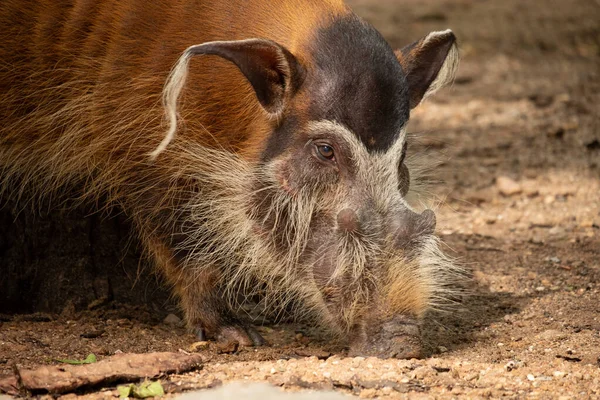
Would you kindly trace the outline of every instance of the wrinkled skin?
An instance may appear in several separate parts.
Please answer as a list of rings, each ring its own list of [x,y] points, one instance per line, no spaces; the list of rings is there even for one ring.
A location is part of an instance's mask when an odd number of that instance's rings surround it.
[[[327,122],[310,124],[305,136],[275,162],[276,175],[282,191],[291,197],[303,197],[300,193],[309,192],[319,205],[314,213],[306,218],[311,218],[311,229],[307,244],[299,260],[312,269],[312,279],[321,292],[326,317],[340,332],[347,332],[352,354],[404,358],[417,357],[421,354],[419,319],[422,309],[392,308],[382,290],[390,268],[402,268],[402,265],[391,265],[387,263],[392,257],[413,262],[423,239],[432,235],[435,228],[435,215],[430,209],[418,214],[405,203],[402,194],[408,191],[403,153],[404,135],[400,135],[389,154],[372,156],[355,138],[353,134],[338,124]],[[328,156],[334,153],[330,160],[321,154],[324,146]],[[340,251],[340,247],[353,248],[348,252]],[[419,292],[405,296],[427,296]],[[271,225],[267,230],[281,233]],[[404,295],[396,292],[395,297]]]

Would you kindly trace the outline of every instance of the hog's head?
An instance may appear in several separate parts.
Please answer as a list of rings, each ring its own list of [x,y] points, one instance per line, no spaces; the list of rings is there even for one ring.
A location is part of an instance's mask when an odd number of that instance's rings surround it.
[[[260,159],[250,163],[239,162],[218,184],[207,179],[206,185],[215,199],[200,213],[205,232],[201,240],[211,253],[211,260],[231,264],[224,275],[230,287],[251,291],[250,282],[260,282],[279,297],[301,298],[306,309],[319,317],[323,324],[347,339],[354,354],[388,357],[412,357],[420,354],[419,322],[425,311],[436,302],[452,266],[439,250],[434,234],[436,219],[432,210],[416,211],[405,200],[411,184],[410,170],[406,162],[408,144],[406,129],[411,109],[453,79],[457,63],[455,36],[451,31],[434,32],[395,53],[376,30],[354,16],[333,22],[291,49],[267,39],[204,43],[187,49],[188,58],[196,54],[218,55],[234,63],[250,82],[261,105],[272,121],[272,131],[264,143]]]

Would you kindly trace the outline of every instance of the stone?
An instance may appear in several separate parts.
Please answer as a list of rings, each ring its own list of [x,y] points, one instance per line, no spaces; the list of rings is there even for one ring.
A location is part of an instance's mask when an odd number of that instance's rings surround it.
[[[544,198],[544,204],[550,205],[550,204],[554,203],[556,199],[554,195],[546,195]]]
[[[490,280],[487,275],[483,272],[479,270],[477,270],[473,272],[473,277],[474,281],[478,283],[481,286],[488,286],[491,284]]]
[[[294,392],[286,392],[269,384],[263,383],[249,383],[235,382],[214,389],[190,392],[178,397],[181,400],[207,400],[230,399],[266,400],[341,400],[350,398],[342,394],[329,391]]]
[[[512,179],[506,176],[500,176],[496,178],[496,185],[500,193],[505,196],[510,196],[518,194],[522,192],[522,189],[521,185]]]
[[[537,335],[537,338],[541,340],[546,340],[551,341],[564,339],[568,336],[567,335],[559,330],[550,329],[544,331]]]

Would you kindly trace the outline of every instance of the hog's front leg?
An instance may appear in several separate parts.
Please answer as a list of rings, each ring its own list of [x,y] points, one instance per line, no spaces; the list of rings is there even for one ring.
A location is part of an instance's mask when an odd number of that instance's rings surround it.
[[[154,257],[159,268],[173,288],[180,301],[188,328],[201,340],[211,339],[223,342],[235,341],[244,346],[259,346],[265,344],[265,340],[252,326],[238,318],[224,300],[218,284],[218,276],[219,272],[217,268],[211,268],[194,269],[180,265],[167,245],[155,238],[146,241],[147,246]]]

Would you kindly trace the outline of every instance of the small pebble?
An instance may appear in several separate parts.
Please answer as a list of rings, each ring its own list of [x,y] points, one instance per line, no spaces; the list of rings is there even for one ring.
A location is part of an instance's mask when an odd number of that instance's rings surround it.
[[[474,372],[474,373],[467,374],[464,379],[468,381],[470,381],[475,380],[479,378],[479,374],[478,372]]]
[[[377,397],[377,390],[372,388],[368,389],[366,389],[361,391],[359,395],[360,398],[368,398],[368,399]]]
[[[566,334],[558,330],[552,329],[548,330],[546,330],[541,333],[537,335],[537,338],[543,340],[550,340],[548,341],[560,340],[566,338],[567,336]]]
[[[537,273],[533,272],[534,271],[530,271],[526,274],[528,275],[528,279],[533,280],[535,280],[537,277]]]
[[[496,185],[499,191],[502,195],[509,196],[515,195],[521,193],[522,189],[521,185],[512,179],[508,177],[504,176],[499,176],[496,180]]]
[[[532,244],[536,244],[539,245],[544,244],[544,240],[541,237],[535,236],[531,238],[530,241]]]
[[[554,195],[548,195],[544,197],[544,203],[548,205],[549,205],[555,202],[555,198],[556,199]]]

